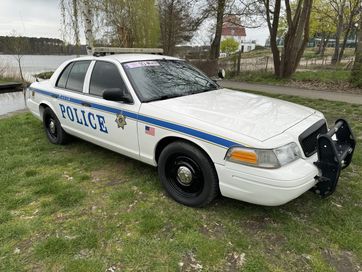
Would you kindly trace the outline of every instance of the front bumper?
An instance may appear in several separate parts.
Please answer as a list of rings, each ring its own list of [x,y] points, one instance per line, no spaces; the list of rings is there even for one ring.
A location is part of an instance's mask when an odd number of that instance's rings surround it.
[[[270,206],[276,206],[284,204],[296,198],[310,189],[315,186],[317,182],[314,178],[319,175],[319,170],[312,162],[317,160],[317,154],[308,160],[300,159],[278,169],[264,169],[251,167],[228,162],[224,165],[215,165],[218,174],[220,191],[223,196],[259,205]]]
[[[224,196],[243,201],[266,206],[276,206],[284,204],[296,198],[307,191],[311,190],[324,197],[330,195],[335,191],[340,173],[340,171],[350,164],[355,146],[355,141],[351,130],[347,122],[343,120],[338,120],[335,126],[326,133],[318,136],[317,154],[307,159],[300,159],[278,169],[267,169],[255,168],[228,162],[223,165],[215,165],[219,178],[220,192]]]

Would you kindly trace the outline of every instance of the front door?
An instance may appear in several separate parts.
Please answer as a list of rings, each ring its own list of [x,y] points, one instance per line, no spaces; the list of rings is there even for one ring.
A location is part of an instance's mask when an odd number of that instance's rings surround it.
[[[137,117],[139,108],[139,104],[135,103],[127,103],[104,100],[102,97],[103,91],[107,89],[126,89],[126,86],[121,76],[119,69],[114,63],[103,61],[95,61],[93,69],[88,80],[89,84],[88,93],[85,93],[83,108],[89,118],[87,124],[82,124],[88,127],[86,136],[88,140],[99,144],[115,151],[134,158],[139,158],[139,149],[137,131]]]

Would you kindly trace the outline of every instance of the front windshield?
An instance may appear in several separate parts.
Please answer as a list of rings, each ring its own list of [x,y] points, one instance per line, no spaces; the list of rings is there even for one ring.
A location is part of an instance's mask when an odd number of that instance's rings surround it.
[[[218,85],[184,61],[174,60],[164,60],[140,61],[131,62],[123,64],[123,66],[133,86],[142,102],[148,102],[193,94],[217,89]]]

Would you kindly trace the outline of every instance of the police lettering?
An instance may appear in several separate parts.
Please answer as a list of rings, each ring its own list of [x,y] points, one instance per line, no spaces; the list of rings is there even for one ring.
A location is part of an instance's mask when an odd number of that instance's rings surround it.
[[[63,118],[84,126],[89,127],[95,130],[98,129],[102,132],[105,133],[109,133],[105,124],[105,117],[91,112],[87,112],[83,110],[80,110],[76,108],[68,106],[64,106],[63,104],[59,104],[61,112]]]

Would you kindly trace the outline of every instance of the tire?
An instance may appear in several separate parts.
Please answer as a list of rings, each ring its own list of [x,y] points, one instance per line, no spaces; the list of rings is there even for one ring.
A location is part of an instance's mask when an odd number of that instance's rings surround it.
[[[44,109],[43,116],[43,123],[46,135],[49,141],[54,144],[64,144],[68,142],[69,136],[62,128],[60,123],[54,112],[49,108],[48,107]]]
[[[193,207],[203,207],[210,203],[219,193],[219,187],[217,174],[213,163],[205,153],[197,147],[187,142],[178,141],[170,144],[163,149],[158,160],[158,173],[162,184],[169,196],[178,202],[185,205]]]

